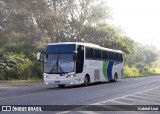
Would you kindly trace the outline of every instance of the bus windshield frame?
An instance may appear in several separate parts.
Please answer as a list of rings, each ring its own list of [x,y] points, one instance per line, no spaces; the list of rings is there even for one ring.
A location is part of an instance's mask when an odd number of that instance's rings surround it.
[[[59,45],[48,45],[46,49],[46,62],[44,64],[44,73],[53,74],[65,74],[70,72],[74,72],[75,67],[74,65],[73,54],[74,50],[75,52],[76,46],[75,44],[61,44]]]

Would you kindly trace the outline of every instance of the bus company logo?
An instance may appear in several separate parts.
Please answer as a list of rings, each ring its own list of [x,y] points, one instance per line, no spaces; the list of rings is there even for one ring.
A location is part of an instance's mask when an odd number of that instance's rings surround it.
[[[11,111],[11,106],[2,106],[2,111]]]

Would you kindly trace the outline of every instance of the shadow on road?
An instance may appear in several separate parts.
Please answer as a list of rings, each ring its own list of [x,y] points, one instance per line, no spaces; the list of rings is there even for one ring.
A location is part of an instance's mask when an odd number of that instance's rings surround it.
[[[102,85],[111,83],[115,83],[113,82],[97,82],[90,84],[88,86],[80,85],[68,86],[62,87],[64,88],[60,88],[57,86],[58,87],[53,87],[47,89],[55,89],[53,90],[58,89],[56,90],[61,89],[67,89],[80,88],[92,87],[93,86]],[[118,82],[117,80],[116,84]]]

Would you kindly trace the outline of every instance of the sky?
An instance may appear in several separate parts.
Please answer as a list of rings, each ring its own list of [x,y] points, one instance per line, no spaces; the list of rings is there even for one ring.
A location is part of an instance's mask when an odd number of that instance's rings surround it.
[[[160,0],[107,0],[108,5],[111,9],[112,21],[114,25],[119,26],[123,29],[122,30],[126,33],[126,35],[135,41],[145,45],[146,44],[152,45],[156,47],[160,50]]]

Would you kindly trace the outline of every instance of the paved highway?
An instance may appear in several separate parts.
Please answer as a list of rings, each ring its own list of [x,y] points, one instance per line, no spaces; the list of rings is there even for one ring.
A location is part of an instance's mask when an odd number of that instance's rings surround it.
[[[104,83],[92,84],[86,87],[77,86],[71,87],[59,88],[55,86],[51,85],[46,85],[42,82],[32,83],[0,83],[0,105],[78,105],[86,105],[90,104],[99,105],[159,105],[160,103],[160,76],[149,76],[151,77],[131,78],[121,79],[117,81],[119,82],[109,83],[110,82]],[[78,113],[85,113],[87,112],[80,111]],[[72,113],[70,112],[64,112],[67,113]]]

